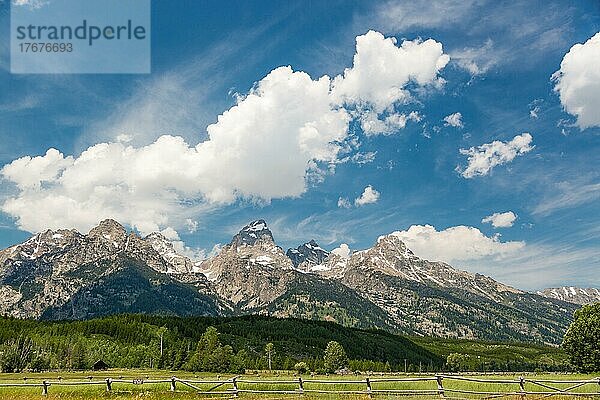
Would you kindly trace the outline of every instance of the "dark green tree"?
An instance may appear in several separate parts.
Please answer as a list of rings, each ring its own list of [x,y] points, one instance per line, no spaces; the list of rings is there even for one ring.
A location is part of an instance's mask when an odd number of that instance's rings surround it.
[[[586,373],[600,371],[600,302],[592,305],[585,305],[574,313],[574,320],[571,324],[566,333],[562,344],[569,357],[571,363],[576,370]]]

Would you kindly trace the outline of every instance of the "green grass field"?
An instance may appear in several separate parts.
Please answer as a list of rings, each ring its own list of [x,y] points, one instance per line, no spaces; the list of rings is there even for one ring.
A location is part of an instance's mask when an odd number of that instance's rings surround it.
[[[175,393],[170,392],[170,383],[146,384],[133,384],[133,379],[152,380],[167,379],[171,377],[168,371],[145,370],[111,370],[102,372],[0,374],[0,383],[40,383],[44,381],[70,383],[78,381],[98,382],[98,385],[74,386],[49,386],[48,396],[42,396],[42,387],[0,387],[0,399],[28,400],[33,399],[62,399],[81,400],[104,399],[145,399],[150,400],[215,398],[215,395],[199,395],[193,388],[187,388],[179,381]],[[365,390],[365,384],[319,383],[308,383],[304,383],[305,394],[262,394],[240,393],[239,398],[251,400],[263,398],[276,399],[312,398],[319,399],[334,399],[338,398],[359,399],[368,399],[367,394],[327,394],[307,393],[311,390],[360,391]],[[276,374],[260,373],[240,376],[239,381],[262,381],[256,384],[240,382],[237,387],[241,390],[284,390],[293,391],[298,389],[298,384],[276,384],[272,381],[299,380],[292,372]],[[454,390],[489,392],[514,392],[519,390],[518,382],[499,384],[461,381],[445,378],[443,382],[447,397],[478,398],[477,396],[452,392]],[[373,391],[382,390],[437,390],[436,381],[412,382],[391,382],[378,380],[394,378],[416,378],[420,375],[383,375],[378,374],[370,376]],[[560,374],[549,374],[545,375],[523,374],[526,379],[571,381],[594,379],[592,375]],[[181,379],[198,380],[228,380],[233,375],[200,374],[182,373],[178,371],[174,375]],[[302,376],[304,380],[335,381],[365,380],[364,376]],[[491,375],[469,375],[470,379],[518,380],[519,374],[495,374]],[[107,378],[129,380],[129,383],[113,383],[111,393],[107,392],[103,380]],[[600,392],[600,384],[597,382],[578,389],[578,393]],[[548,392],[551,390],[526,382],[525,387],[526,391]],[[400,397],[394,394],[377,393],[375,398],[388,399]],[[436,393],[424,396],[402,396],[402,398],[440,398]],[[542,383],[563,389],[571,385],[567,383]],[[203,390],[207,390],[216,384],[194,384]],[[575,398],[567,396],[552,396],[553,399]],[[528,395],[528,399],[541,398],[542,396]],[[229,384],[217,390],[229,389],[233,386]],[[232,394],[220,396],[231,398]]]

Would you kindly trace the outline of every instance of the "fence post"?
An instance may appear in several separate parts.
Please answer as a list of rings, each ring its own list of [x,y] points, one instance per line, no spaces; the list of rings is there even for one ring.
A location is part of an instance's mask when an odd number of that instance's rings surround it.
[[[438,390],[438,394],[439,394],[441,398],[445,398],[445,393],[443,385],[443,377],[438,375],[436,375],[436,378]]]
[[[43,384],[42,391],[42,395],[46,396],[47,394],[48,396],[48,391],[49,383],[45,380],[41,383]]]
[[[170,387],[170,391],[173,392],[177,391],[176,390],[176,379],[173,375],[173,377],[171,377]]]
[[[112,379],[110,378],[106,378],[106,391],[109,392],[112,390]]]
[[[233,387],[234,397],[238,397],[238,390],[237,379],[235,376],[233,379],[232,377],[232,381]]]
[[[523,376],[520,376],[519,378],[520,394],[520,398],[525,400],[526,396],[524,384],[524,380]]]
[[[303,382],[302,377],[300,377],[298,378],[299,388],[299,392],[302,393],[304,392]]]
[[[367,393],[370,399],[372,396],[372,388],[371,384],[370,379],[369,377],[366,377]]]

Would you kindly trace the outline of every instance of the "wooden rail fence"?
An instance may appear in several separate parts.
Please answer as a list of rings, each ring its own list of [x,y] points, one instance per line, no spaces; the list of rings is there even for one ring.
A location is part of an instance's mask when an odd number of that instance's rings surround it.
[[[394,378],[374,378],[368,377],[358,380],[305,379],[299,377],[293,380],[242,379],[238,376],[225,380],[183,379],[175,377],[160,379],[137,379],[107,378],[100,380],[79,381],[61,380],[44,380],[40,382],[24,383],[0,382],[0,395],[2,388],[10,387],[21,388],[41,388],[42,394],[47,395],[50,387],[95,385],[104,387],[106,391],[113,391],[113,385],[149,385],[164,384],[169,386],[171,392],[176,392],[180,388],[206,395],[224,395],[237,397],[244,393],[259,394],[287,394],[291,395],[312,394],[351,394],[373,396],[380,394],[404,396],[426,396],[450,399],[489,399],[510,396],[526,399],[539,398],[550,398],[557,395],[596,398],[600,398],[600,377],[587,380],[568,380],[534,379],[522,377],[515,379],[486,379],[467,376],[439,374],[433,376]],[[456,383],[465,382],[481,386],[490,385],[514,385],[514,390],[502,391],[464,389],[459,386],[444,384],[452,381]],[[393,388],[394,384],[404,384],[430,382],[432,387],[428,389],[418,388],[411,389],[401,388]],[[343,386],[362,386],[362,388],[326,389],[332,385]],[[596,385],[590,392],[575,391],[588,385]],[[538,390],[527,390],[526,385]],[[381,388],[382,383],[389,387]],[[569,385],[562,388],[558,385]]]

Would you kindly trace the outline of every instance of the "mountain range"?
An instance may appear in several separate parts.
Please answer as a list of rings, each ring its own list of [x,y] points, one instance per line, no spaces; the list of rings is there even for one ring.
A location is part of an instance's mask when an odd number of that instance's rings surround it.
[[[550,289],[536,293],[529,293],[498,282],[489,277],[458,270],[443,262],[433,262],[418,258],[394,233],[379,237],[372,247],[346,256],[330,252],[322,248],[313,240],[287,251],[277,245],[265,220],[256,220],[244,227],[215,256],[203,261],[195,261],[177,253],[169,240],[158,232],[142,237],[112,220],[104,220],[86,235],[73,230],[50,230],[36,234],[25,242],[0,251],[0,313],[9,316],[40,319],[81,319],[126,312],[178,315],[229,316],[252,314],[334,321],[347,326],[366,328],[381,328],[396,333],[425,336],[533,342],[551,344],[559,344],[578,303],[591,301],[578,296],[561,296],[561,290]],[[585,289],[582,293],[599,295],[594,289]]]
[[[549,288],[537,292],[537,294],[547,297],[582,305],[600,302],[600,290],[596,288],[588,288],[566,287],[560,287],[558,288]]]

